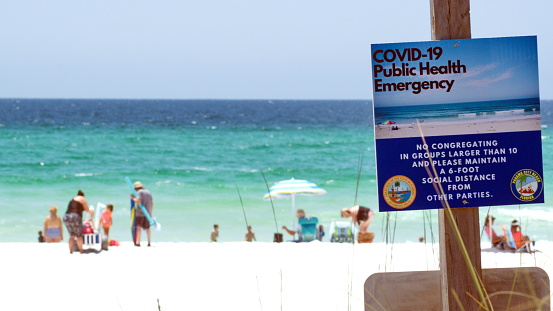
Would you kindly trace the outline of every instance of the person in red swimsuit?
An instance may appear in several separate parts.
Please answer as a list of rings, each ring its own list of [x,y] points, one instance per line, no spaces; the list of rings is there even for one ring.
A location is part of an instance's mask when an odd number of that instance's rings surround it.
[[[109,236],[109,231],[113,223],[112,218],[113,206],[112,204],[108,204],[105,209],[102,213],[100,220],[100,222],[103,228],[105,236]]]
[[[517,220],[513,220],[511,224],[511,230],[516,247],[519,248],[526,244],[526,243],[531,241],[529,237],[522,234],[521,228]]]

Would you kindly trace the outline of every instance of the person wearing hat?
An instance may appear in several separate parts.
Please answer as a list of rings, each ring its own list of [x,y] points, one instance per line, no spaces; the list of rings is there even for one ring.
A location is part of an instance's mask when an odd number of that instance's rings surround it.
[[[484,231],[488,236],[491,242],[492,242],[492,246],[502,249],[504,249],[505,245],[505,240],[504,236],[498,236],[494,230],[492,226],[493,226],[495,219],[495,217],[488,215],[485,219]]]
[[[137,197],[131,194],[131,198],[134,202],[136,207],[137,207],[142,203],[148,212],[150,217],[153,217],[153,210],[154,204],[152,196],[149,190],[145,189],[143,184],[139,180],[132,185],[137,192]],[[136,237],[135,246],[140,246],[141,236],[141,230],[145,229],[147,234],[148,246],[151,246],[151,237],[150,224],[148,220],[144,214],[141,208],[137,208],[136,208],[135,221],[137,230],[136,231]]]
[[[530,242],[530,238],[529,237],[522,234],[520,225],[519,224],[517,220],[516,219],[512,221],[511,226],[511,232],[513,236],[513,238],[517,248],[521,247],[528,242]]]

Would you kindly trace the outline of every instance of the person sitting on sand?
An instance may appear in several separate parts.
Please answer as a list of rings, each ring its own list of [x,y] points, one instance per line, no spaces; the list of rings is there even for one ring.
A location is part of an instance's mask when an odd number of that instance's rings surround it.
[[[249,242],[256,241],[255,234],[256,233],[252,232],[252,228],[251,226],[247,226],[247,232],[245,236],[245,241]]]
[[[44,238],[43,233],[42,231],[38,231],[38,241],[39,243],[43,243],[44,242]]]
[[[495,217],[494,217],[490,215],[485,220],[484,230],[492,243],[492,246],[497,248],[504,249],[505,247],[505,237],[503,236],[498,236],[492,227],[494,223]]]
[[[216,224],[214,224],[213,228],[214,228],[211,233],[211,242],[217,242],[217,239],[219,235],[219,229],[218,231],[219,226]]]
[[[112,204],[108,204],[105,209],[102,213],[100,220],[100,222],[104,231],[104,236],[109,236],[109,232],[110,228],[112,225],[112,218],[113,206]]]
[[[352,217],[353,222],[359,224],[359,229],[361,233],[367,233],[370,225],[375,215],[373,211],[369,208],[357,205],[351,208],[345,208],[341,210],[341,218],[347,218]]]
[[[56,242],[60,242],[63,238],[63,230],[61,217],[57,216],[57,207],[52,205],[49,209],[50,215],[45,218],[44,223],[44,241],[49,243]]]
[[[521,228],[519,225],[517,220],[513,220],[511,224],[511,232],[513,236],[513,238],[517,248],[519,248],[531,241],[529,237],[522,234]]]
[[[68,230],[70,237],[68,242],[69,244],[70,253],[73,254],[73,246],[76,241],[79,253],[83,253],[83,232],[82,225],[83,227],[82,214],[84,210],[89,213],[91,218],[95,217],[94,216],[94,212],[89,207],[84,194],[80,189],[77,195],[69,202],[67,210],[64,216],[63,220]]]
[[[289,234],[293,236],[295,236],[295,234],[298,234],[298,238],[297,240],[293,240],[293,242],[301,242],[302,240],[301,227],[298,221],[298,223],[295,224],[294,230],[291,230],[286,227],[287,226],[282,226],[282,230],[283,229]],[[303,209],[298,209],[296,213],[296,216],[298,220],[301,218],[305,218],[305,213]]]

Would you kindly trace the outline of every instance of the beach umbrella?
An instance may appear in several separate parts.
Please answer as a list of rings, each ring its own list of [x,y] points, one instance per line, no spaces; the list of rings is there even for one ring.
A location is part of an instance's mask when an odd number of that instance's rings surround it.
[[[389,125],[389,127],[390,129],[390,125],[395,124],[397,122],[390,120],[388,120],[382,124],[387,125]]]
[[[312,182],[305,180],[296,179],[292,178],[292,179],[280,181],[274,184],[264,196],[264,200],[278,199],[285,198],[292,198],[292,214],[294,218],[295,211],[295,196],[299,195],[308,196],[318,196],[326,194],[327,192],[316,184]],[[294,219],[293,223],[296,221]]]

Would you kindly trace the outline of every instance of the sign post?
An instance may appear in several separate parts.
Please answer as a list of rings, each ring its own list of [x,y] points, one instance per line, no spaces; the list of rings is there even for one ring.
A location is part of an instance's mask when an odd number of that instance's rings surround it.
[[[524,310],[534,296],[540,299],[549,293],[547,286],[541,286],[539,294],[535,285],[517,284],[516,292],[531,294],[514,302],[512,295],[506,300],[501,295],[514,290],[516,279],[518,273],[532,274],[545,285],[549,283],[548,276],[538,269],[530,272],[521,268],[481,269],[479,206],[532,204],[544,202],[540,107],[537,56],[537,40],[535,36],[471,39],[469,0],[431,0],[432,41],[372,44],[374,121],[379,212],[439,209],[440,271],[373,274],[366,282],[366,306],[373,306],[385,300],[391,309],[464,310],[488,309],[492,305],[501,309],[516,305]],[[400,288],[406,295],[404,300],[388,297]]]
[[[481,281],[482,277],[480,237],[479,232],[479,207],[469,207],[468,208],[446,209],[439,209],[440,273],[442,305],[443,310],[462,310],[463,306],[468,310],[475,310],[480,309],[475,298],[480,297],[472,276],[476,274]],[[471,39],[470,14],[470,0],[431,0],[430,4],[431,14],[432,40]],[[456,226],[470,259],[470,263],[467,263],[464,257],[459,255],[463,252],[461,241],[457,241]],[[459,301],[455,301],[455,294]]]

